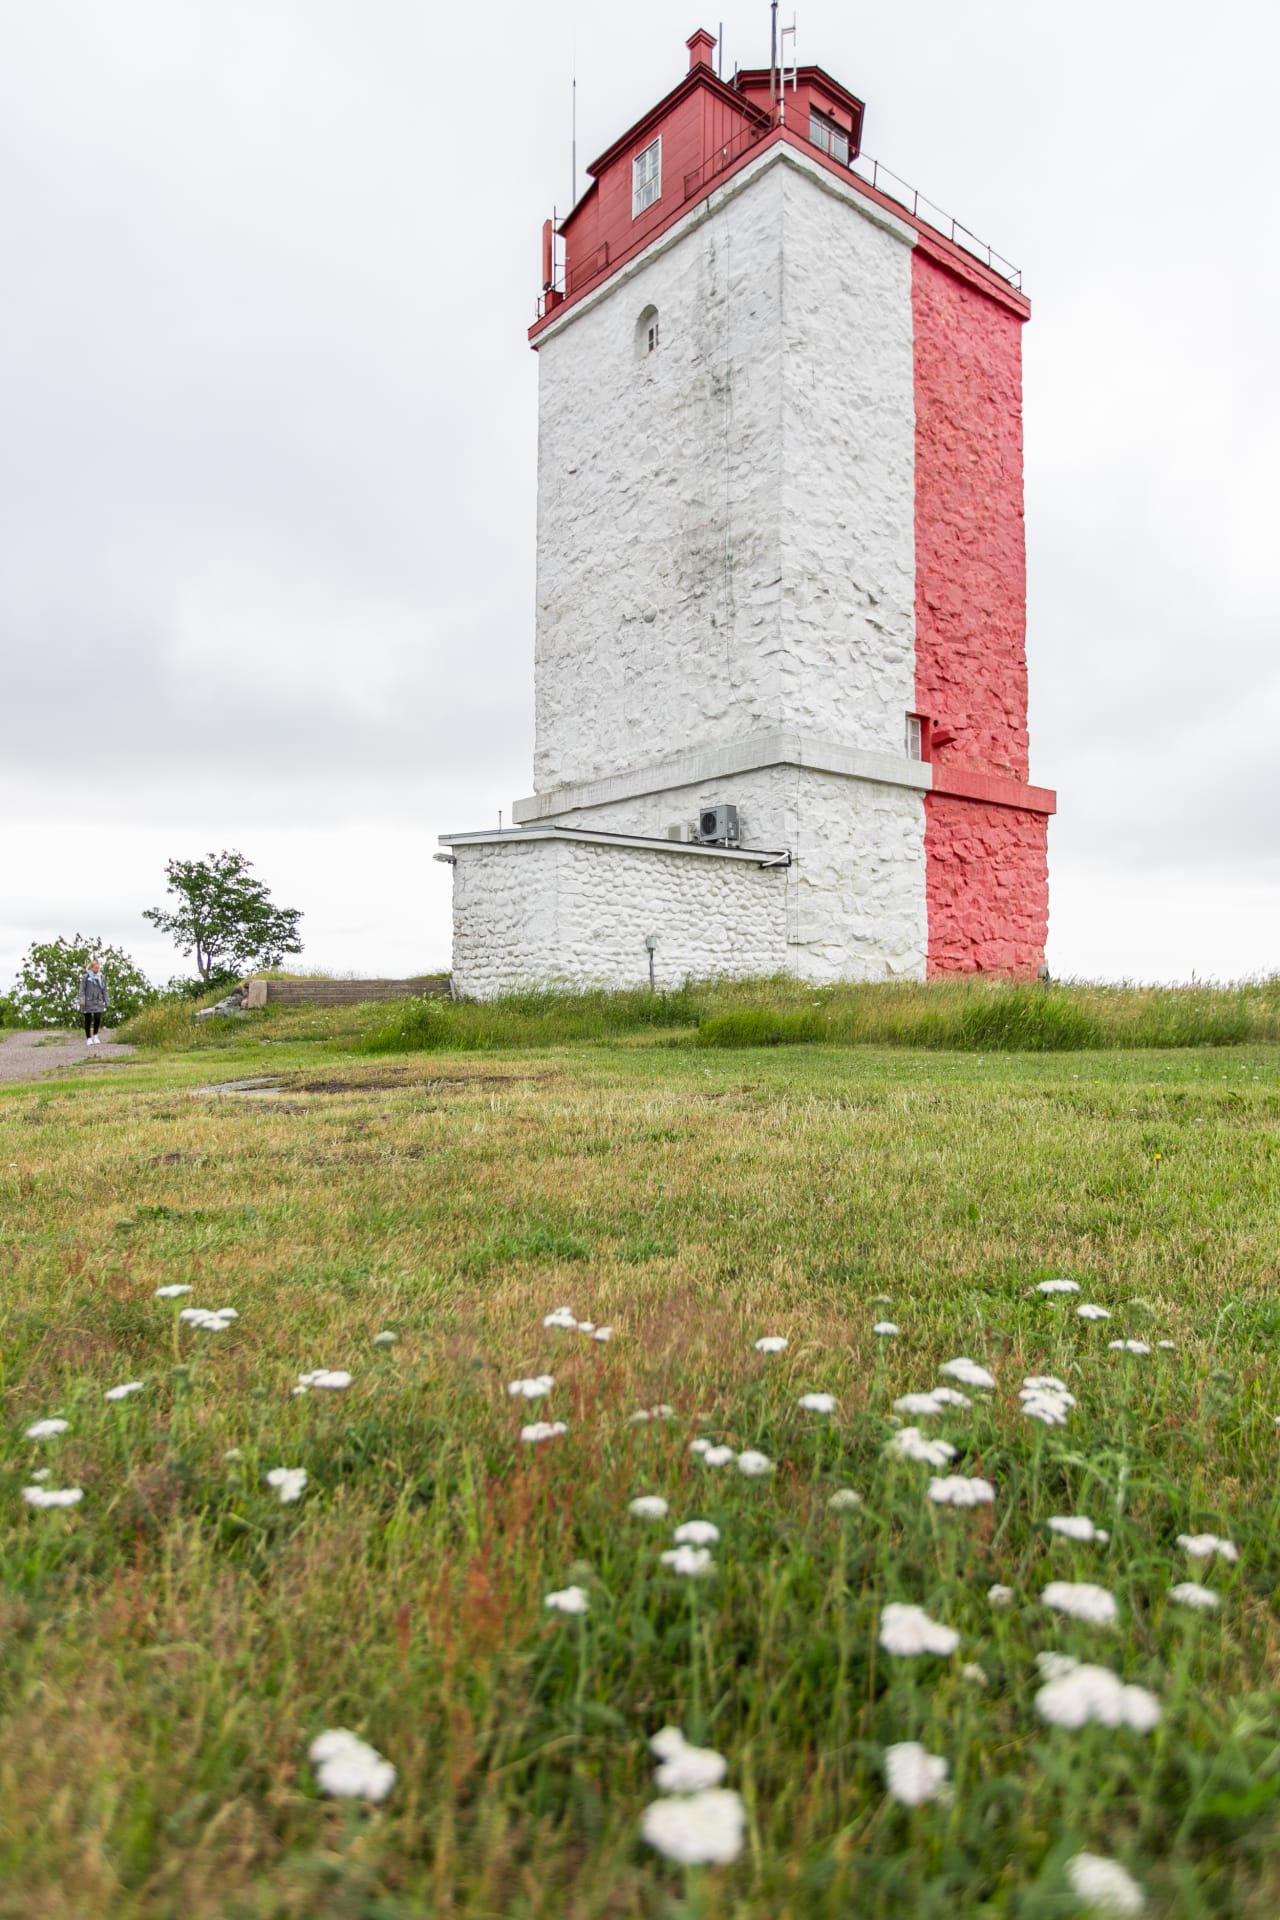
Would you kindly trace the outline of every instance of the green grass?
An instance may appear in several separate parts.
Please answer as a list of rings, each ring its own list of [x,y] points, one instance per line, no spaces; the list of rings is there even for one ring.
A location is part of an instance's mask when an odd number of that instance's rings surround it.
[[[279,1038],[331,1038],[336,1044],[377,1054],[416,1051],[492,1051],[626,1040],[717,1048],[804,1044],[887,1046],[949,1050],[1058,1052],[1111,1048],[1169,1048],[1280,1042],[1280,975],[1239,985],[1167,987],[1018,983],[975,977],[815,988],[793,979],[692,982],[677,991],[527,991],[485,1003],[421,999],[337,1009],[266,1009],[251,1019]],[[213,1021],[198,1028],[191,1003],[150,1008],[122,1028],[120,1037],[149,1048],[222,1045],[235,1022]]]
[[[1123,1860],[1161,1915],[1273,1920],[1280,1907],[1278,1680],[1280,1048],[1027,1051],[665,1046],[668,1030],[616,1029],[618,1045],[359,1054],[386,1006],[240,1022],[190,1053],[151,1048],[105,1081],[62,1079],[0,1090],[0,1308],[8,1443],[0,1470],[0,1915],[403,1920],[427,1914],[571,1920],[1075,1915],[1063,1862],[1082,1846]],[[653,1791],[646,1739],[668,1721],[723,1753],[748,1810],[749,1843],[735,1866],[684,1875],[637,1839]],[[885,1459],[896,1395],[929,1386],[958,1352],[993,1368],[997,1392],[926,1425],[958,1447],[954,1469],[994,1481],[995,1507],[953,1514],[924,1499],[929,1469]],[[1102,1663],[1161,1699],[1157,1733],[1053,1729],[1035,1714],[1036,1654],[1053,1648]],[[382,1809],[322,1801],[305,1753],[316,1732],[353,1727],[399,1769]],[[719,1526],[715,1577],[692,1589],[660,1566],[671,1529],[628,1516],[639,1491]],[[955,1797],[908,1813],[885,1798],[883,1750],[912,1736],[949,1762]],[[893,1660],[876,1642],[882,1605],[917,1601],[963,1636],[955,1659]],[[1121,1611],[1113,1631],[1062,1621],[1037,1602],[1050,1578],[1104,1581]],[[1079,1402],[1065,1429],[1036,1428],[1016,1411],[1027,1372],[1060,1374]],[[225,1334],[191,1332],[153,1289],[176,1280],[242,1316]],[[773,1457],[770,1481],[703,1467],[688,1450],[696,1433]],[[73,1512],[31,1512],[19,1496],[37,1466],[86,1495]],[[1114,1318],[1089,1326],[1034,1283],[1070,1273]],[[1206,1529],[1238,1542],[1239,1563],[1193,1568],[1174,1536]],[[1108,1547],[1051,1542],[1044,1519],[1078,1510],[1112,1531]],[[607,1345],[541,1326],[561,1302],[617,1330]],[[1218,1615],[1179,1612],[1167,1589],[1193,1577],[1221,1591]],[[208,1082],[271,1073],[281,1084],[266,1100],[210,1096]],[[348,1367],[350,1392],[291,1397],[300,1370]],[[592,1597],[585,1623],[548,1614],[542,1596],[573,1581]],[[304,1498],[282,1507],[262,1482],[275,1464],[308,1469]],[[514,1402],[505,1383],[546,1369],[557,1378],[548,1401]],[[559,1440],[522,1447],[520,1422],[543,1415],[569,1423]],[[31,1443],[23,1429],[58,1410],[72,1422],[64,1439]],[[826,1503],[840,1485],[862,1493],[861,1512],[841,1519]],[[837,1396],[830,1422],[796,1404],[812,1388]],[[662,1400],[678,1417],[635,1428],[627,1416]],[[987,1607],[991,1581],[1016,1588],[1009,1612]],[[116,1406],[101,1393],[128,1378],[146,1390]],[[1108,1352],[1115,1337],[1146,1339],[1145,1358]],[[790,1337],[780,1357],[752,1351],[766,1331]]]

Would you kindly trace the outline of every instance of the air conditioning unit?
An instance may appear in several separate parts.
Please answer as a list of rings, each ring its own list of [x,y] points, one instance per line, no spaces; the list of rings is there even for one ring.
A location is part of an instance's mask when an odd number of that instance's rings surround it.
[[[666,836],[668,840],[686,844],[697,842],[697,823],[693,821],[678,821],[667,825]]]
[[[696,838],[701,844],[737,847],[740,837],[738,808],[734,805],[722,804],[715,806],[703,808],[698,815]]]

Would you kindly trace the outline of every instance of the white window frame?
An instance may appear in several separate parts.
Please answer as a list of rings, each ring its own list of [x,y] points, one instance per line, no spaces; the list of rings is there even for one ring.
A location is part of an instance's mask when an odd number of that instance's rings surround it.
[[[923,729],[921,717],[910,713],[905,716],[905,748],[907,759],[920,762],[923,758]]]
[[[810,114],[810,142],[839,164],[849,166],[851,145],[849,133],[829,116],[811,105]]]
[[[661,197],[662,149],[662,138],[660,134],[656,139],[633,157],[633,220],[655,203]]]

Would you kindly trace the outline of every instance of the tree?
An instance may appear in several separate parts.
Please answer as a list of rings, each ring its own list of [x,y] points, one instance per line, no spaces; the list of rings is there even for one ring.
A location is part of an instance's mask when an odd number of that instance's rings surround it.
[[[218,975],[239,975],[255,967],[277,967],[284,955],[303,951],[297,930],[302,910],[275,907],[263,882],[249,878],[250,862],[236,850],[224,850],[201,861],[170,860],[166,867],[168,891],[179,901],[175,909],[151,908],[142,916],[171,937],[181,952],[194,955],[199,973],[206,983]]]
[[[73,1027],[78,1020],[77,996],[80,982],[91,958],[98,958],[110,992],[109,1016],[114,1023],[126,1019],[157,998],[156,991],[127,953],[100,940],[78,933],[71,937],[33,943],[21,964],[9,1004],[21,1025],[29,1027]]]

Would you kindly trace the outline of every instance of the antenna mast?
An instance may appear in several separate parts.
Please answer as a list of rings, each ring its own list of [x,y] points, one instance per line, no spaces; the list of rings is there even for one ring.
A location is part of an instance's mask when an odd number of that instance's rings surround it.
[[[571,94],[571,208],[576,205],[577,196],[576,187],[576,47],[575,47],[573,64]]]
[[[778,0],[771,0],[771,53],[770,76],[770,101],[771,115],[776,104],[777,94],[776,80],[777,76],[778,16]]]

